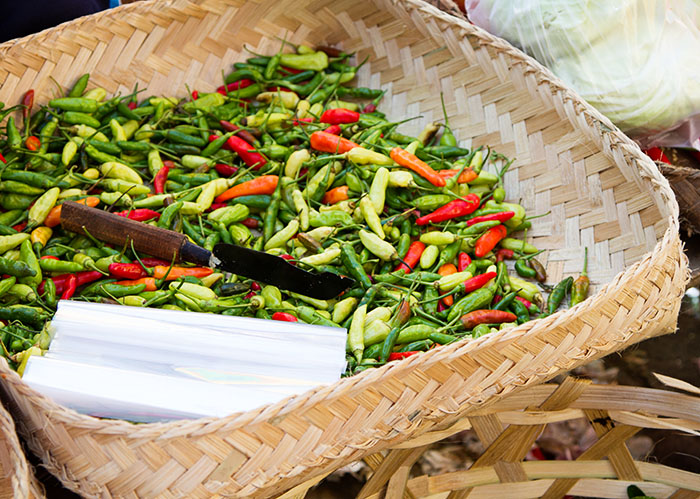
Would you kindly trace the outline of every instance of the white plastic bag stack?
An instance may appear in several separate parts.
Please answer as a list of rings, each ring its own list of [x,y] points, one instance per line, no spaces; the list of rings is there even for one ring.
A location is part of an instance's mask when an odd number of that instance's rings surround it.
[[[696,0],[524,0],[515,2],[508,0],[467,0],[466,6],[469,18],[475,24],[521,48],[550,69],[625,132],[645,147],[658,146],[694,146],[700,150],[700,85],[700,3]]]
[[[229,316],[67,301],[61,301],[50,326],[53,337],[48,353],[44,357],[31,356],[22,377],[29,385],[63,405],[93,416],[143,422],[211,416],[221,417],[239,411],[246,411],[322,385],[331,384],[338,380],[345,368],[346,330],[339,328]]]

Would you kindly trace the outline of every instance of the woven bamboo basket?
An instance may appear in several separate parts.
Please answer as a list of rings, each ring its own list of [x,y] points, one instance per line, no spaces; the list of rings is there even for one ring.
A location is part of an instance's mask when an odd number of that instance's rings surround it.
[[[14,423],[9,414],[0,403],[0,499],[39,499],[45,497],[43,489],[34,476],[33,468],[28,463],[17,436]]]
[[[485,409],[476,411],[445,430],[425,433],[386,452],[373,454],[363,459],[373,471],[357,497],[363,499],[398,499],[403,498],[462,499],[468,496],[482,498],[537,498],[556,499],[568,494],[583,497],[610,498],[626,498],[628,485],[636,485],[648,495],[657,498],[687,499],[700,497],[700,475],[660,464],[634,460],[625,442],[643,429],[660,429],[682,432],[697,440],[700,428],[700,389],[679,380],[660,376],[663,381],[688,393],[628,386],[594,385],[588,380],[567,378],[560,384],[539,385],[506,397]],[[409,479],[409,472],[416,461],[431,444],[467,429],[473,429],[485,449],[468,470],[429,476],[425,475]],[[574,461],[525,461],[526,455],[548,424],[576,420],[584,417],[593,428],[598,439]]]
[[[93,83],[113,92],[129,93],[136,82],[152,94],[185,95],[185,84],[204,92],[217,86],[223,69],[247,57],[244,45],[259,53],[276,51],[282,37],[294,43],[338,45],[369,59],[358,75],[357,85],[386,88],[384,106],[393,118],[422,117],[404,130],[417,133],[427,122],[441,117],[440,90],[444,91],[451,125],[465,147],[488,145],[516,160],[505,179],[507,191],[533,213],[547,213],[528,234],[533,243],[549,250],[542,256],[552,282],[580,271],[585,246],[589,248],[592,297],[575,307],[477,341],[456,343],[252,411],[223,418],[141,425],[82,416],[33,391],[0,360],[3,394],[30,448],[67,487],[87,497],[149,497],[274,496],[344,465],[430,431],[443,429],[488,403],[641,340],[674,331],[688,271],[678,234],[678,207],[668,183],[638,147],[540,65],[508,44],[419,0],[174,0],[161,2],[138,2],[69,23],[0,47],[0,101],[16,102],[28,87],[47,101],[57,82],[66,87],[87,70]]]

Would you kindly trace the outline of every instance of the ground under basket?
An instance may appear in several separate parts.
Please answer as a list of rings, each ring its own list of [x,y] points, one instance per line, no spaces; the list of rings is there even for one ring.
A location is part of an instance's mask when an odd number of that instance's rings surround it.
[[[244,44],[256,52],[275,52],[282,37],[294,43],[338,45],[369,59],[358,75],[357,84],[387,89],[383,106],[393,118],[422,116],[404,130],[414,133],[429,121],[441,118],[440,91],[444,92],[451,125],[464,147],[487,145],[516,160],[505,180],[508,193],[534,213],[551,213],[537,221],[528,238],[548,252],[542,255],[552,282],[580,271],[585,246],[589,248],[592,297],[572,309],[476,341],[455,343],[253,411],[224,418],[142,425],[96,419],[75,413],[34,392],[0,360],[3,395],[30,447],[67,487],[87,497],[191,497],[232,496],[270,497],[363,457],[428,432],[443,429],[491,402],[643,339],[674,331],[688,268],[678,236],[678,207],[668,183],[638,147],[540,65],[505,42],[417,0],[177,0],[136,3],[63,25],[0,47],[0,101],[16,103],[27,88],[34,88],[40,102],[47,102],[58,83],[68,87],[83,73],[90,72],[92,82],[112,92],[129,93],[137,82],[151,94],[186,95],[185,85],[207,92],[220,84],[222,70],[247,57]]]
[[[602,498],[626,498],[628,485],[636,485],[648,495],[658,498],[690,499],[700,497],[700,475],[653,462],[635,461],[625,442],[643,429],[661,429],[684,433],[697,440],[700,428],[700,390],[684,382],[663,376],[662,380],[688,393],[637,387],[610,385],[592,385],[589,380],[567,378],[560,384],[547,384],[536,386],[507,397],[442,431],[426,433],[385,453],[377,453],[363,459],[375,471],[357,496],[362,499],[419,498],[424,497],[458,499],[469,497],[488,498],[537,498],[556,499],[567,495]],[[412,465],[431,444],[466,429],[474,430],[485,449],[468,470],[407,479]],[[576,420],[584,417],[595,431],[598,440],[574,461],[525,461],[526,456],[548,423]]]

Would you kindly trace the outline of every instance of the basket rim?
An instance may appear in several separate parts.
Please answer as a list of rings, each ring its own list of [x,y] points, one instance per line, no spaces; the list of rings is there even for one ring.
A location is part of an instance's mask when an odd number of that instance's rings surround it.
[[[117,434],[132,439],[155,436],[159,439],[234,430],[274,417],[282,417],[308,405],[312,405],[317,397],[328,400],[342,396],[350,391],[359,391],[387,373],[409,372],[418,366],[429,366],[455,354],[466,355],[476,349],[512,341],[527,334],[533,329],[540,330],[573,319],[581,312],[593,308],[593,300],[586,300],[572,308],[560,311],[543,319],[535,319],[493,337],[489,335],[466,342],[461,341],[390,364],[340,380],[332,385],[319,387],[246,412],[237,412],[222,418],[210,417],[191,420],[185,419],[162,423],[133,423],[122,420],[103,419],[78,413],[59,404],[36,391],[23,382],[16,372],[11,370],[4,358],[0,364],[0,369],[6,382],[11,383],[32,400],[33,404],[42,406],[49,411],[53,420],[102,434]],[[642,182],[650,189],[657,190],[666,204],[670,215],[659,217],[669,222],[664,235],[651,250],[604,284],[594,296],[613,294],[623,286],[628,277],[644,270],[649,262],[665,248],[679,242],[678,229],[678,205],[669,183],[660,173],[651,159],[644,155],[638,145],[625,135],[604,116],[537,61],[503,40],[466,21],[448,14],[421,0],[390,0],[393,4],[411,12],[415,11],[425,18],[433,18],[450,25],[460,38],[476,37],[480,45],[493,48],[507,56],[513,64],[522,66],[523,73],[534,73],[538,84],[547,83],[552,94],[560,93],[563,104],[573,106],[567,109],[567,119],[575,129],[581,130],[581,123],[574,120],[576,116],[583,117],[592,137],[601,147],[601,151],[615,163],[614,152],[625,154],[628,162],[635,162]],[[127,14],[145,14],[155,9],[160,10],[199,4],[198,0],[168,0],[158,1],[135,2],[70,21],[44,31],[0,44],[0,57],[14,48],[22,48],[33,42],[40,43],[49,37],[66,29],[78,29],[87,22],[116,19]],[[681,252],[681,267],[687,269],[687,260]],[[607,153],[603,144],[611,150]]]

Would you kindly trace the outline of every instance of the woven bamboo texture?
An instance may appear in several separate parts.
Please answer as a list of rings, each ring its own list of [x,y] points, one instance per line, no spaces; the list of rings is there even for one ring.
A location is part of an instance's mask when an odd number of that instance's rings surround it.
[[[11,416],[0,403],[0,499],[39,499],[45,497],[43,489],[34,476],[33,468],[28,463],[17,436],[15,426]]]
[[[549,384],[537,386],[507,397],[484,410],[476,411],[446,430],[426,433],[387,452],[373,454],[364,459],[374,472],[358,495],[359,499],[406,498],[460,499],[471,497],[500,499],[541,498],[555,499],[568,495],[603,498],[626,498],[626,487],[633,484],[641,488],[646,494],[658,498],[700,498],[700,475],[655,463],[635,461],[624,442],[645,428],[672,430],[700,437],[700,390],[681,381],[663,377],[673,386],[688,390],[688,394],[664,390],[612,385],[591,385],[590,381],[567,378],[559,385]],[[473,429],[485,449],[468,470],[409,479],[409,470],[427,447],[433,443],[466,429]],[[598,440],[574,461],[523,461],[547,424],[574,420],[584,417],[595,431]]]
[[[28,87],[45,101],[55,92],[55,82],[66,87],[87,70],[94,84],[113,92],[129,93],[136,83],[150,94],[186,95],[185,84],[204,92],[218,86],[222,70],[247,57],[244,45],[259,54],[277,51],[281,38],[297,43],[338,45],[369,59],[358,74],[357,84],[387,89],[383,105],[392,119],[420,116],[404,129],[416,133],[429,121],[441,118],[440,91],[444,92],[451,125],[464,147],[487,145],[516,160],[505,179],[507,192],[533,213],[550,214],[537,220],[527,236],[539,247],[549,249],[542,256],[552,282],[580,271],[585,246],[589,248],[592,297],[574,308],[476,341],[457,343],[252,411],[223,418],[135,426],[123,421],[105,421],[77,414],[34,392],[0,361],[4,395],[29,446],[67,487],[87,497],[151,497],[272,496],[425,432],[448,427],[460,418],[524,387],[539,384],[562,372],[649,337],[674,331],[688,268],[678,235],[678,207],[667,181],[631,141],[536,62],[504,42],[419,0],[175,0],[159,2],[139,2],[70,23],[0,47],[0,101],[16,102]]]

